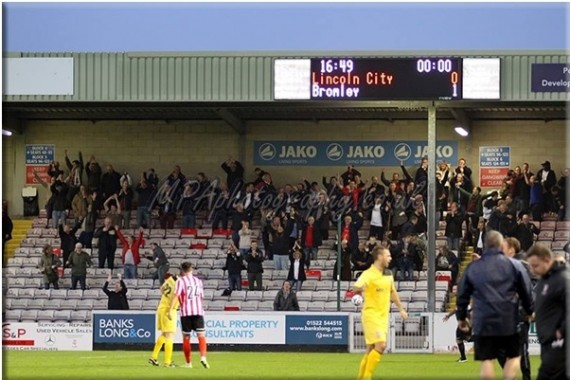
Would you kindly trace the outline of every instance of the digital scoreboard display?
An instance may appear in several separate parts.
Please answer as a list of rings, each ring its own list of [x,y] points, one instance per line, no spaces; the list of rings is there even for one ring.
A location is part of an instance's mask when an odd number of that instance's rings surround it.
[[[500,99],[500,58],[419,57],[415,58],[338,58],[324,57],[307,59],[275,59],[274,64],[274,98],[288,100],[330,100],[334,101],[367,100],[450,100],[473,99]]]
[[[322,58],[320,59],[311,59],[311,71],[310,75],[311,99],[320,100],[344,100],[348,99],[371,100],[413,100],[428,99],[449,100],[462,98],[461,59],[457,58],[371,59],[346,59]]]

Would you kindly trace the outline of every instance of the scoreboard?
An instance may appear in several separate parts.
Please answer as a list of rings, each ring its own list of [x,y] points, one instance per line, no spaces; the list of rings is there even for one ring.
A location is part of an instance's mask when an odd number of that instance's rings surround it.
[[[340,58],[325,57],[308,59],[276,59],[274,66],[274,99],[341,100],[457,100],[466,99],[500,99],[500,58],[419,57],[415,58]]]

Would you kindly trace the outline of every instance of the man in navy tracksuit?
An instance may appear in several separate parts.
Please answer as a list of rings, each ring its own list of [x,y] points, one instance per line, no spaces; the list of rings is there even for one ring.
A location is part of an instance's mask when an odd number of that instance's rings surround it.
[[[494,378],[494,361],[504,352],[507,359],[503,372],[504,379],[515,379],[520,366],[520,338],[518,328],[519,299],[527,315],[532,314],[534,307],[530,280],[526,271],[520,262],[504,255],[501,250],[503,239],[502,235],[496,231],[489,231],[486,236],[485,249],[480,259],[470,263],[460,281],[457,299],[457,317],[460,329],[468,332],[469,326],[466,321],[468,304],[473,297],[473,314],[472,325],[475,348],[475,360],[481,361],[481,379],[488,379]]]
[[[535,288],[536,304],[536,324],[537,336],[541,344],[541,365],[539,369],[537,380],[565,380],[569,378],[565,372],[567,359],[565,336],[566,330],[567,306],[570,302],[567,292],[567,287],[570,282],[570,271],[565,264],[556,262],[551,251],[545,245],[535,244],[527,254],[527,259],[533,273],[541,277]]]

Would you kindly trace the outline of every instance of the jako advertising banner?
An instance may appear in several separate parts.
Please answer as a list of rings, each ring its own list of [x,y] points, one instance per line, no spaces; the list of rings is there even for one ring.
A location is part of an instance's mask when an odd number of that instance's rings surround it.
[[[427,156],[428,148],[426,141],[254,141],[254,164],[260,166],[264,165],[271,166],[343,166],[347,165],[362,166],[381,166],[388,167],[399,166],[402,162],[405,166],[418,165],[423,157]],[[454,165],[458,159],[458,141],[438,141],[436,145],[436,161],[445,161]]]

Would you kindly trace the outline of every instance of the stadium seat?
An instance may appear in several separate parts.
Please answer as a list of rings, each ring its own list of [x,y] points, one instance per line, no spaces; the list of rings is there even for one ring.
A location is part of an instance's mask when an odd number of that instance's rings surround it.
[[[209,248],[203,250],[201,254],[201,258],[204,259],[209,259],[213,260],[217,259],[219,255],[222,256],[222,255],[221,249],[217,248],[214,248],[209,246]],[[224,258],[225,257],[225,255],[223,255],[224,257],[220,257],[220,258]]]
[[[69,310],[58,310],[54,312],[53,317],[53,321],[56,322],[69,322],[71,319],[71,311]],[[39,314],[38,317],[39,319]]]
[[[248,290],[246,296],[246,301],[261,301],[263,298],[263,291],[252,290]]]
[[[10,308],[13,309],[27,309],[28,307],[28,299],[23,299],[19,298],[17,299],[12,299],[11,302]]]
[[[255,300],[251,301],[246,301],[241,304],[241,310],[246,311],[257,311],[259,303],[259,301]]]
[[[25,298],[32,299],[36,297],[36,291],[38,291],[41,289],[29,288],[22,288],[24,289],[20,289],[18,295],[19,298]]]
[[[281,289],[282,285],[282,281],[276,280],[271,280],[265,281],[264,279],[263,283],[266,288],[266,290],[277,290]]]
[[[35,289],[34,294],[34,296],[35,298],[48,299],[51,297],[51,290],[53,289]]]
[[[129,308],[129,310],[133,310],[137,311],[142,309],[143,305],[146,301],[141,299],[131,299],[133,300],[128,300]]]
[[[212,259],[212,269],[221,269],[225,267],[226,265],[226,259],[224,258],[222,259]],[[202,260],[204,260],[203,258]]]
[[[214,279],[221,280],[225,278],[225,271],[221,269],[212,269],[207,272],[208,279]]]
[[[4,297],[11,298],[17,298],[19,294],[20,288],[15,288],[11,287],[13,288],[8,288],[6,289],[6,293]]]
[[[534,222],[541,231],[552,231],[556,230],[557,225],[556,221],[542,221],[540,224],[536,222]]]
[[[555,241],[559,241],[568,242],[568,241],[570,237],[570,231],[566,230],[557,230],[559,231],[555,231],[554,236]]]
[[[144,310],[156,310],[157,306],[157,305],[155,302],[147,300],[148,301],[136,300],[132,300],[135,301],[142,301],[141,309]]]
[[[95,299],[84,299],[77,303],[77,310],[92,310],[94,305]]]
[[[398,291],[398,293],[399,297],[402,302],[409,302],[411,299],[413,292],[414,291],[405,290],[401,290],[403,291]]]
[[[301,290],[296,293],[297,297],[297,301],[305,301],[309,302],[313,299],[313,295],[314,291],[310,290],[306,290],[302,288],[301,289]],[[273,290],[275,291],[271,291],[271,294],[267,294],[267,297],[273,297],[270,299],[274,300],[276,295],[277,295],[278,290]],[[266,297],[264,294],[263,299],[269,299],[264,297]],[[268,293],[269,291],[265,292]]]
[[[269,270],[273,271],[275,267],[275,265],[273,260],[265,260],[264,262],[263,260],[262,266],[264,270],[264,272],[267,272]],[[266,276],[266,274],[263,275]],[[271,278],[271,276],[268,277]]]
[[[87,311],[85,310],[79,310],[77,311],[72,311],[70,315],[70,321],[73,322],[80,323],[84,323],[88,321],[87,318]]]
[[[317,291],[327,291],[336,290],[336,282],[331,282],[333,281],[327,280],[317,281],[311,280],[312,283],[314,283],[314,290]],[[310,284],[306,284],[310,287],[306,288],[305,287],[306,283],[310,281],[308,280],[303,283],[303,288],[306,289],[311,289]]]
[[[421,301],[427,302],[428,298],[428,292],[423,290],[419,291],[418,289],[411,294],[411,300],[412,302]]]
[[[415,302],[411,302],[408,304],[408,308],[407,311],[410,312],[421,312],[425,311],[427,306],[427,302],[423,301],[417,301]]]
[[[38,319],[38,310],[23,310],[22,309],[20,318],[21,322],[36,322]],[[45,310],[44,310],[40,312],[43,313],[41,314],[49,312]],[[51,321],[51,319],[48,320]]]
[[[213,300],[215,301],[210,301],[208,305],[208,310],[213,311],[223,311],[225,307],[227,301],[225,300]]]
[[[66,299],[61,301],[60,308],[62,310],[76,310],[78,301],[75,299]]]
[[[43,309],[50,310],[55,310],[60,309],[61,302],[64,301],[61,299],[48,299],[44,300],[44,305]]]
[[[538,236],[538,241],[542,242],[545,241],[552,241],[554,238],[554,231],[552,230],[541,230],[541,231]]]
[[[147,291],[148,293],[147,299],[150,300],[158,301],[161,298],[162,294],[160,289],[154,288],[156,289],[151,289]],[[143,290],[147,290],[145,289],[140,289]]]
[[[325,301],[325,303],[328,299],[329,293],[328,291],[313,291],[312,294],[312,299],[311,297],[312,302],[321,301]]]
[[[447,291],[437,290],[436,289],[435,296],[435,301],[438,302],[445,302],[445,300],[447,296]]]
[[[272,273],[272,280],[282,281],[286,280],[286,279],[288,275],[288,271],[286,270],[274,270]]]
[[[63,289],[59,288],[61,289],[52,289],[50,294],[50,298],[53,299],[66,299],[67,297],[67,289]]]
[[[5,313],[5,322],[19,322],[21,319],[21,315],[22,311],[18,309],[19,310],[7,310]]]
[[[134,290],[130,290],[127,292],[127,296],[129,300],[133,299],[137,299],[146,300],[148,297],[148,292],[151,290],[147,289],[132,289]]]
[[[245,301],[247,295],[247,291],[245,290],[240,291],[234,290],[231,294],[229,298],[230,301]]]
[[[108,308],[108,300],[104,299],[101,299],[97,300],[93,300],[93,305],[92,310],[107,310]]]
[[[265,292],[264,290],[261,301],[269,301],[273,302],[278,292],[278,290],[266,290]],[[301,291],[296,293],[297,298],[300,302],[301,299],[305,300],[310,301],[311,296],[312,292],[305,292]]]
[[[260,301],[258,305],[258,311],[273,311],[273,304],[274,300],[262,300],[264,301]]]
[[[218,289],[218,283],[219,283],[217,279],[209,279],[202,282],[205,289],[209,289],[216,290]]]
[[[47,310],[27,310],[22,312],[22,322],[27,319],[34,320],[34,316],[32,314],[28,317],[24,318],[24,313],[29,312],[35,312],[35,320],[39,322],[52,322],[53,320],[53,315],[54,311],[53,310],[49,310],[45,309]]]
[[[414,291],[416,286],[416,282],[412,281],[401,281],[398,283],[397,290],[400,291]]]
[[[70,299],[81,300],[83,296],[83,290],[79,289],[69,289],[67,293],[67,298]]]
[[[313,301],[308,304],[307,311],[321,312],[324,310],[324,306],[325,302],[323,301]]]
[[[416,282],[415,290],[418,291],[427,291],[428,287],[427,280],[422,280]]]
[[[26,288],[33,288],[38,289],[42,287],[42,278],[24,278],[24,283]]]
[[[14,277],[12,278],[8,278],[7,281],[8,288],[25,288],[25,280],[22,278]]]

